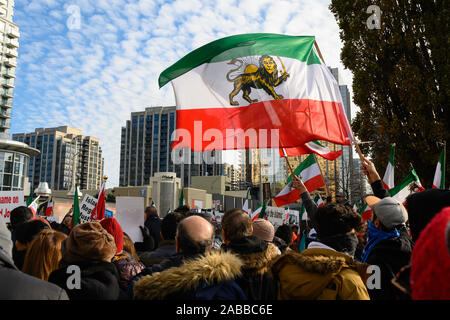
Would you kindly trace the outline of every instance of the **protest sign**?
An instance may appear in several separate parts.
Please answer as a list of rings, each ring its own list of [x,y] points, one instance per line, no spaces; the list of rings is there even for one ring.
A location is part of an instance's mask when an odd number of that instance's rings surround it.
[[[4,219],[5,223],[9,223],[10,221],[10,215],[11,211],[17,207],[21,206],[25,206],[24,199],[24,192],[22,191],[1,191],[0,194],[0,218]]]
[[[286,215],[285,210],[284,208],[280,207],[275,207],[267,206],[266,209],[265,213],[268,217],[268,221],[272,223],[274,225],[275,231],[278,227],[278,226],[282,225]]]
[[[87,194],[86,194],[83,199],[83,200],[80,205],[80,223],[84,223],[92,221],[90,217],[93,210],[97,202],[96,198]]]
[[[133,242],[143,242],[143,236],[139,226],[144,226],[144,198],[140,197],[116,197],[116,212],[115,216],[122,228],[123,232],[127,233]]]

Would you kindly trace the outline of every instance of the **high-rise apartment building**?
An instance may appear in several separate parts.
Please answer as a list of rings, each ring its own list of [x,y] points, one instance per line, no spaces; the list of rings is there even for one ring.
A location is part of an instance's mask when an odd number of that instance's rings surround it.
[[[99,144],[99,139],[91,136],[83,136],[81,130],[65,126],[53,128],[37,128],[33,133],[19,133],[13,134],[13,140],[25,143],[34,148],[40,150],[40,155],[30,159],[29,163],[28,176],[30,182],[33,189],[37,187],[40,182],[47,182],[50,188],[56,190],[70,190],[75,183],[82,189],[100,189],[103,179],[104,162],[102,150]]]
[[[15,69],[17,65],[17,60],[19,43],[18,39],[20,35],[18,26],[13,23],[13,15],[14,1],[0,1],[0,32],[1,52],[1,73],[0,80],[1,84],[0,91],[0,138],[9,139],[9,133],[11,113],[15,73]]]
[[[131,120],[127,120],[126,125],[121,130],[120,175],[119,182],[120,186],[136,186],[149,185],[151,176],[152,178],[156,172],[174,172],[181,180],[184,187],[190,187],[190,180],[192,176],[199,176],[224,175],[224,168],[222,162],[222,151],[200,152],[193,152],[183,149],[175,149],[177,154],[175,164],[172,158],[172,152],[171,148],[172,142],[171,137],[176,128],[176,106],[145,107],[145,111],[131,113]],[[178,157],[178,153],[186,152],[184,157]]]
[[[0,189],[5,191],[14,190],[24,190],[26,195],[29,190],[29,186],[26,169],[30,158],[39,154],[39,150],[30,147],[24,143],[10,140],[10,133],[9,135],[14,84],[15,78],[15,69],[17,65],[18,48],[19,44],[18,39],[20,35],[18,26],[13,21],[14,0],[8,0],[6,1],[0,0],[0,70]]]

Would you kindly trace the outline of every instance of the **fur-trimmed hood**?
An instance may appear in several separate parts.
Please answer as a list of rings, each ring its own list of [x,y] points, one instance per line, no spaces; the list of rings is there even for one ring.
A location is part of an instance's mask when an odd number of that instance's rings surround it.
[[[291,251],[287,251],[279,257],[273,261],[271,269],[273,276],[280,281],[280,287],[279,298],[284,299],[368,299],[368,295],[365,283],[369,275],[366,272],[369,265],[360,263],[353,260],[353,258],[343,253],[327,249],[317,248],[305,250],[301,253]]]
[[[179,267],[175,267],[143,277],[134,284],[134,295],[136,299],[145,300],[156,300],[163,299],[167,296],[179,292],[194,290],[203,283],[209,284],[209,285],[223,282],[233,280],[241,275],[242,261],[235,255],[229,252],[219,251],[211,251],[202,256],[192,260],[187,261]]]

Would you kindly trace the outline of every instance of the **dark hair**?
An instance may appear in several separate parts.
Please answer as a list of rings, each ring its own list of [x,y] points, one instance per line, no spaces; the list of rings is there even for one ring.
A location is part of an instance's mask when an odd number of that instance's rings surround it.
[[[161,227],[161,233],[164,239],[167,240],[174,240],[176,235],[177,229],[177,227],[180,221],[184,218],[181,214],[173,212],[172,213],[168,213],[162,220]]]
[[[318,208],[315,218],[315,223],[317,235],[318,238],[323,238],[340,234],[344,234],[354,229],[358,232],[362,230],[363,224],[361,217],[358,213],[356,213],[349,207],[336,204],[330,204]]]
[[[210,239],[199,241],[195,241],[188,233],[183,223],[179,223],[177,229],[178,246],[183,253],[192,254],[203,253],[210,249],[214,238],[214,233],[212,232]]]
[[[247,212],[241,209],[236,208],[228,210],[223,216],[221,223],[227,241],[231,241],[246,237],[252,235],[252,221]]]
[[[20,206],[13,209],[10,214],[10,221],[12,229],[15,229],[18,225],[27,221],[33,218],[33,212],[28,207],[24,206]]]
[[[148,207],[146,207],[145,212],[147,215],[152,216],[158,216],[158,213],[156,207],[150,206]]]
[[[15,233],[16,240],[23,244],[25,244],[31,242],[37,234],[38,235],[42,230],[46,229],[50,229],[48,225],[41,221],[37,220],[33,220],[33,221],[26,222],[21,224],[16,228]]]
[[[174,210],[174,212],[182,214],[185,217],[189,216],[191,214],[191,210],[189,206],[185,205],[181,206],[180,206]]]
[[[286,225],[280,225],[277,229],[275,233],[275,236],[280,238],[285,241],[287,245],[290,245],[293,237],[292,230],[292,229],[289,225],[285,224]]]

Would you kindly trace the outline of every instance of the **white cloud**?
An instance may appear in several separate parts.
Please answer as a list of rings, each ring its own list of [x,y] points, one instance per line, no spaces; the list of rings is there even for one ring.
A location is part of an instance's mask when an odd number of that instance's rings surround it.
[[[154,105],[173,105],[174,101],[172,90],[169,85],[159,90],[157,79],[160,73],[190,51],[218,38],[240,33],[270,32],[297,35],[315,35],[327,64],[341,68],[345,82],[351,87],[351,74],[343,69],[339,59],[341,44],[337,25],[328,9],[329,1],[322,0],[290,1],[249,0],[235,1],[220,0],[216,1],[184,0],[173,1],[151,0],[130,1],[92,0],[74,0],[67,4],[41,0],[16,4],[14,19],[21,29],[20,48],[11,132],[31,132],[37,127],[68,125],[81,129],[84,134],[100,138],[105,160],[105,174],[109,176],[108,185],[119,185],[120,130],[130,118],[130,113]],[[65,9],[70,5],[79,6],[81,15],[81,30],[68,30],[66,23],[69,16]]]

